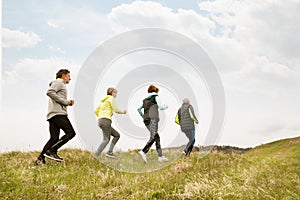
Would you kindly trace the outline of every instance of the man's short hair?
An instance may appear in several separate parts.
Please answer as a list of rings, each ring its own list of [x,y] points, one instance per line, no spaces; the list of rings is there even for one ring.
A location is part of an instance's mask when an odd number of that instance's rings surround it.
[[[71,72],[67,69],[60,69],[56,74],[56,78],[62,78],[63,73],[64,74],[68,74]]]

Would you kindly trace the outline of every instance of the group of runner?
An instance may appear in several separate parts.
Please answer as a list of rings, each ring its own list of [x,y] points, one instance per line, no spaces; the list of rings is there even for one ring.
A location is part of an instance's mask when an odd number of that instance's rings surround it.
[[[50,83],[47,92],[49,98],[47,118],[49,125],[50,138],[46,144],[34,164],[46,163],[45,157],[62,163],[63,159],[57,153],[59,148],[61,147],[74,137],[76,134],[68,117],[67,112],[67,106],[73,106],[75,100],[67,100],[67,90],[66,85],[71,81],[70,72],[68,69],[61,69],[56,74],[56,79]],[[137,110],[141,116],[146,127],[150,133],[150,138],[142,150],[138,152],[144,163],[148,163],[146,155],[154,142],[158,155],[158,162],[169,161],[162,153],[160,138],[158,131],[159,115],[159,110],[164,110],[168,108],[168,106],[162,103],[158,95],[159,89],[153,85],[148,86],[148,96],[143,101]],[[98,125],[102,131],[103,135],[103,140],[94,154],[98,158],[109,143],[111,136],[113,137],[109,149],[105,155],[111,158],[116,158],[116,156],[113,152],[114,148],[120,137],[120,133],[112,127],[112,119],[113,113],[126,114],[127,110],[120,110],[117,105],[116,99],[117,95],[117,90],[111,87],[107,89],[107,93],[105,97],[101,99],[99,106],[95,109],[95,113],[98,119]],[[185,134],[189,140],[185,148],[182,153],[186,156],[189,156],[195,143],[195,127],[194,123],[198,124],[198,121],[194,113],[194,110],[188,98],[184,98],[182,105],[178,110],[176,115],[175,122],[180,125],[181,129]],[[60,129],[64,131],[66,134],[59,138],[60,133]]]

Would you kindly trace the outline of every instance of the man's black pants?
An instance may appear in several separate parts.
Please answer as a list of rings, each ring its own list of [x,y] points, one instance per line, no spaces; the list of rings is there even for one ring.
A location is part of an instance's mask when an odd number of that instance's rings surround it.
[[[67,115],[58,115],[49,119],[49,124],[50,138],[44,147],[41,153],[42,156],[48,149],[50,152],[57,153],[58,149],[65,144],[75,136],[76,134],[73,128],[71,123],[68,118]],[[61,128],[65,133],[66,134],[59,139],[60,131]]]

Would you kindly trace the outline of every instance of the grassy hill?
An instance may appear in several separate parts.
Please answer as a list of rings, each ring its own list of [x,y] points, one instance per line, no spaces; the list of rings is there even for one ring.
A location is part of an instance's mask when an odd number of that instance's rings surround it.
[[[13,152],[0,154],[0,199],[300,199],[300,137],[278,141],[256,147],[242,154],[235,153],[225,154],[221,152],[210,153],[205,156],[201,156],[201,152],[193,152],[189,158],[180,158],[175,162],[171,163],[159,170],[147,173],[132,173],[120,172],[103,164],[93,157],[89,152],[75,149],[68,149],[62,150],[58,153],[66,160],[62,164],[47,160],[47,164],[33,167],[33,162],[38,154],[37,152]],[[138,159],[134,164],[131,160],[127,165],[133,167],[148,167]],[[137,154],[134,151],[128,153]]]

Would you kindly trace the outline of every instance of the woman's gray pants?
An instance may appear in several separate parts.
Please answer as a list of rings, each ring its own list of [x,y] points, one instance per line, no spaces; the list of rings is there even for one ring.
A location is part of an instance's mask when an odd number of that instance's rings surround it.
[[[115,145],[119,139],[120,138],[120,134],[112,127],[111,126],[112,121],[110,119],[104,118],[100,118],[98,121],[98,126],[102,129],[103,135],[103,141],[99,146],[95,154],[95,156],[99,156],[105,148],[109,142],[110,141],[110,137],[113,136],[113,138],[108,152],[111,153],[112,153]]]

